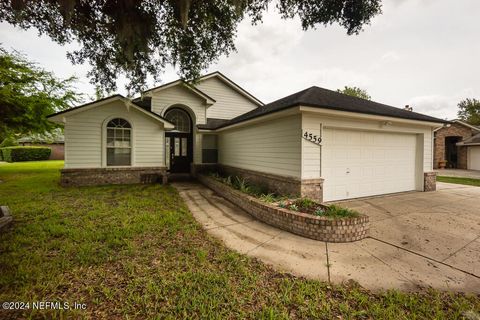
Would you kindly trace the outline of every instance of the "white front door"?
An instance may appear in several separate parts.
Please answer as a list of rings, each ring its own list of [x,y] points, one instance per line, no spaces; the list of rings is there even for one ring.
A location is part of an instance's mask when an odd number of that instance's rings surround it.
[[[416,134],[407,134],[361,131],[327,128],[323,132],[322,161],[322,178],[324,178],[324,201],[330,201],[415,190],[416,162]]]
[[[467,158],[468,164],[468,169],[471,170],[480,170],[480,146],[471,146],[473,147],[468,147],[468,160]]]

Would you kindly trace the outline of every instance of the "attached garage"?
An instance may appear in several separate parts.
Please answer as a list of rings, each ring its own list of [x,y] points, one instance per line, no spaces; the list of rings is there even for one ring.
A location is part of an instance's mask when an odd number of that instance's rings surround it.
[[[414,190],[416,189],[416,151],[417,135],[411,134],[337,129],[331,128],[323,131],[322,161],[322,177],[324,181],[324,200],[329,201],[354,198]]]
[[[471,170],[480,170],[480,145],[478,146],[472,146],[468,147],[468,153],[467,151],[468,159],[467,163],[468,165],[468,169]]]

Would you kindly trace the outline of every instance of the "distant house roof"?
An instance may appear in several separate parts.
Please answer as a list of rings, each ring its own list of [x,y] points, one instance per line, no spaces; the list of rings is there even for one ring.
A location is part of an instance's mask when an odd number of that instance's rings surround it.
[[[461,142],[457,143],[458,146],[467,146],[480,145],[480,133],[477,133],[477,134]]]
[[[291,107],[302,106],[342,111],[375,115],[421,121],[440,123],[446,123],[448,121],[383,104],[372,101],[350,96],[341,93],[314,86],[298,92],[255,109],[249,112],[232,119],[228,122],[220,125],[216,129],[238,123],[261,116],[286,109]]]
[[[63,144],[64,142],[64,137],[63,130],[60,128],[56,128],[58,129],[55,129],[51,132],[47,132],[40,134],[33,134],[25,136],[17,140],[18,143],[35,143],[52,144],[50,143],[59,144]]]
[[[211,130],[216,128],[220,126],[225,123],[227,123],[231,120],[212,118],[207,118],[207,123],[205,124],[201,124],[197,125],[198,130],[199,129],[206,130]]]

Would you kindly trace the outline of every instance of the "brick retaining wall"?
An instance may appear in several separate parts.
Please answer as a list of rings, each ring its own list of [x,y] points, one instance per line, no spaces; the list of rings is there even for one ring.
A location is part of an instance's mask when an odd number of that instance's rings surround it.
[[[317,240],[329,242],[350,242],[360,240],[368,236],[369,228],[369,220],[368,216],[364,215],[354,218],[331,219],[293,211],[267,204],[257,199],[232,188],[212,178],[202,175],[198,175],[197,179],[202,183],[223,197],[246,211],[256,218],[268,224],[301,236]]]
[[[72,169],[62,169],[60,183],[63,186],[92,186],[97,185],[120,184],[156,183],[158,182],[165,183],[167,182],[166,167],[126,167],[124,168],[90,168]]]

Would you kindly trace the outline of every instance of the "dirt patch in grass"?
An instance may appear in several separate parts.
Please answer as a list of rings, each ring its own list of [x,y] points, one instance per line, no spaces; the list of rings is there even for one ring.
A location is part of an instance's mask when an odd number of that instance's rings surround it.
[[[228,249],[205,232],[194,219],[175,190],[169,186],[152,185],[69,188],[59,188],[58,181],[60,163],[54,165],[49,163],[25,164],[0,165],[0,178],[6,182],[0,186],[0,199],[15,212],[15,223],[0,234],[0,301],[56,301],[86,303],[87,310],[0,310],[0,319],[32,318],[36,319],[69,318],[110,319],[192,318],[201,319],[314,319],[461,319],[466,312],[480,312],[480,296],[448,293],[430,290],[414,293],[394,291],[373,293],[351,282],[341,285],[330,285],[324,282],[301,278],[276,271],[260,262]]]

